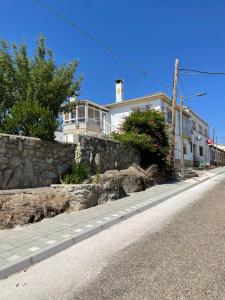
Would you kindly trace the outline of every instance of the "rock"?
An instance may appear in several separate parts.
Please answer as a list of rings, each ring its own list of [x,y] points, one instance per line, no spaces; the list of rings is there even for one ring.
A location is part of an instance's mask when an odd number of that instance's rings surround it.
[[[145,187],[146,188],[148,188],[154,185],[155,185],[155,177],[157,176],[158,170],[157,166],[155,165],[150,166],[147,170],[142,169],[141,167],[134,163],[126,170],[131,173],[136,174],[142,177],[144,181]]]
[[[12,174],[12,170],[10,169],[6,169],[4,172],[4,180],[2,185],[3,187],[3,189],[7,186],[9,181]]]
[[[102,192],[98,200],[98,204],[101,204],[109,201],[113,201],[124,197],[127,196],[127,195],[122,185],[122,182],[120,177],[118,177],[118,175],[119,171],[115,170],[110,171],[112,172],[108,171],[100,177],[100,183],[102,187]]]
[[[49,164],[52,164],[53,162],[53,158],[46,158],[46,162]]]
[[[98,204],[98,200],[101,194],[102,190],[101,186],[98,184],[75,184],[61,185],[55,184],[57,185],[51,185],[51,187],[57,191],[62,191],[67,197],[69,204],[70,209],[73,211],[77,211],[83,209],[89,208],[97,205]]]
[[[119,171],[115,170],[107,171],[99,176],[97,183],[93,183],[93,178],[89,178],[92,183],[82,184],[71,184],[67,185],[61,184],[54,184],[50,187],[16,190],[10,190],[0,191],[0,229],[10,228],[16,225],[22,225],[37,222],[47,217],[52,217],[58,214],[68,211],[76,211],[89,208],[109,201],[113,201],[125,197],[130,193],[141,191],[154,184],[155,182],[151,176],[156,172],[154,168],[144,170],[134,164],[127,169]],[[7,170],[0,172],[0,180],[6,179],[11,184],[20,178],[14,178],[15,174],[20,175],[21,170],[19,168],[17,173],[12,174]],[[31,170],[31,165],[28,163],[26,167]],[[46,177],[44,174],[43,179],[46,183]],[[54,173],[48,175],[50,178]]]
[[[140,175],[138,175],[130,173],[131,174],[124,174],[123,178],[122,179],[122,185],[125,192],[129,194],[130,193],[138,192],[142,191],[146,189],[145,181],[143,177]]]
[[[21,158],[17,156],[13,156],[10,161],[10,165],[14,167],[15,167],[19,166],[22,162]]]
[[[111,190],[116,187],[118,189],[123,192],[124,195],[131,193],[136,192],[142,191],[151,186],[155,184],[155,182],[153,178],[149,176],[148,172],[147,172],[135,164],[132,164],[128,169],[119,171],[117,170],[113,170],[107,171],[103,174],[102,174],[100,179],[100,183],[103,184],[103,188],[105,188],[104,185],[107,182],[108,185],[111,186]]]
[[[21,180],[22,174],[22,169],[19,165],[19,167],[16,167],[10,177],[7,184],[9,189],[13,189],[17,187],[18,181],[20,184]]]

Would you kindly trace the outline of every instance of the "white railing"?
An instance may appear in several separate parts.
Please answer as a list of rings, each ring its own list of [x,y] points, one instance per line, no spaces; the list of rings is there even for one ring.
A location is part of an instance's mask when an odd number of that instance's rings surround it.
[[[119,129],[107,121],[101,121],[97,119],[90,118],[86,118],[82,117],[82,118],[71,119],[68,121],[64,122],[63,126],[64,128],[68,126],[72,126],[75,127],[73,128],[78,130],[81,128],[87,131],[91,131],[95,132],[99,134],[99,136],[109,136],[114,132],[119,132]]]

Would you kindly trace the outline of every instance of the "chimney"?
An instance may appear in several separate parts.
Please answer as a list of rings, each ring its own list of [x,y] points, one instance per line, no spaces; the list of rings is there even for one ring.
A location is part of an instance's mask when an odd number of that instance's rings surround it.
[[[123,87],[124,83],[122,79],[117,79],[116,82],[116,102],[120,102],[124,100],[124,89]]]

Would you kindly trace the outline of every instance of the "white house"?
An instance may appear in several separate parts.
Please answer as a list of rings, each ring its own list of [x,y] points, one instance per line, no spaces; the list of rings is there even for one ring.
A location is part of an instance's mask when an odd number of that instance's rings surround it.
[[[210,147],[210,161],[211,165],[225,165],[225,145],[215,144],[211,144]]]
[[[161,92],[138,98],[124,100],[123,83],[123,79],[118,79],[116,82],[116,102],[102,106],[88,100],[79,100],[72,99],[71,103],[73,108],[72,112],[65,113],[63,117],[63,131],[66,141],[71,142],[75,141],[77,134],[81,133],[96,136],[108,136],[111,132],[120,130],[120,126],[129,114],[136,110],[144,111],[150,109],[155,109],[164,112],[167,123],[171,128],[172,122],[172,103],[170,98],[165,94]],[[186,166],[192,166],[199,163],[200,161],[209,162],[210,158],[209,147],[207,143],[208,137],[208,132],[209,128],[206,122],[190,109],[185,109],[183,112],[183,124],[184,146],[184,158]],[[176,128],[175,132],[176,136],[175,151],[175,162],[178,167],[181,159],[180,122],[180,108],[177,104],[176,111]]]

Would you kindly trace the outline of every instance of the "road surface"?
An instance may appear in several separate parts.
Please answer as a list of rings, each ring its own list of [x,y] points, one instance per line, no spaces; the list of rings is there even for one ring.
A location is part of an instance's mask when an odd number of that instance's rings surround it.
[[[0,299],[20,300],[33,299],[93,299],[203,299],[225,299],[225,174],[218,176],[160,204],[88,239],[32,267],[26,271],[12,276],[0,282]]]

